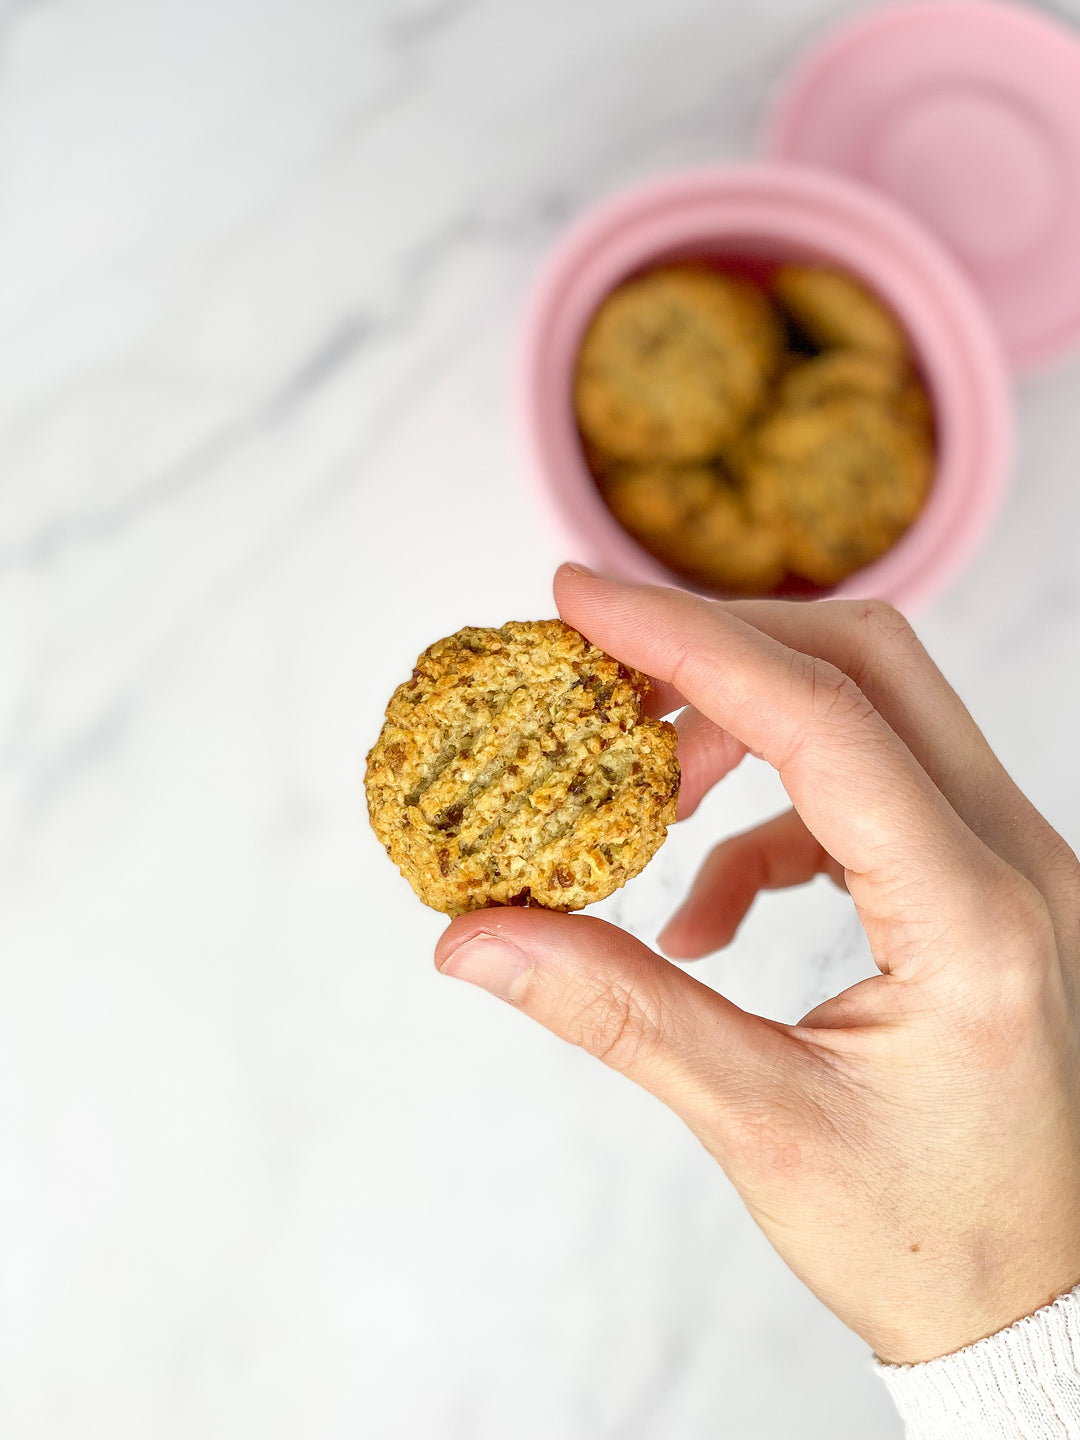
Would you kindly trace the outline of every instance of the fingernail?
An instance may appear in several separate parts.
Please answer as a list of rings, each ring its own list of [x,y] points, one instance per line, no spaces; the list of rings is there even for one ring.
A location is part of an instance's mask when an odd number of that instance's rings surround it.
[[[480,933],[459,945],[439,967],[442,973],[479,986],[495,996],[511,1003],[517,1003],[523,995],[531,966],[529,959],[518,946],[500,937],[487,933]]]
[[[566,568],[576,574],[586,576],[592,578],[598,578],[596,572],[581,563],[580,562],[564,562]]]

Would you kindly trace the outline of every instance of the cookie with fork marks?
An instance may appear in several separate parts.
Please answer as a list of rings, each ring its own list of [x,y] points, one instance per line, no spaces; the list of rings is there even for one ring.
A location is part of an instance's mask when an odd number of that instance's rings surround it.
[[[434,644],[421,655],[411,677],[393,692],[381,733],[368,757],[366,785],[371,827],[423,902],[451,916],[495,905],[537,905],[560,911],[577,910],[610,894],[643,868],[663,842],[675,814],[680,779],[674,726],[643,714],[647,678],[614,660],[560,620],[507,623],[499,629],[467,628]]]

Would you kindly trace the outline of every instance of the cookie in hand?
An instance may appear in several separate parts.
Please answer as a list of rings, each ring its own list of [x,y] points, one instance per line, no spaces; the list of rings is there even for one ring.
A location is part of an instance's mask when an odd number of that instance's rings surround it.
[[[574,911],[605,897],[640,872],[663,842],[675,814],[680,779],[674,726],[642,714],[648,679],[611,658],[560,620],[509,623],[498,629],[467,628],[430,646],[389,702],[382,731],[368,758],[366,785],[371,824],[390,855],[423,902],[452,916],[493,905],[535,905]]]

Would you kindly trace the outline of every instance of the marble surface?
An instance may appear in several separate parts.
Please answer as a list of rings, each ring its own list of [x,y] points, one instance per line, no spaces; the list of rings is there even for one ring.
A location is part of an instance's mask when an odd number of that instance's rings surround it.
[[[442,920],[416,903],[367,830],[359,774],[386,696],[426,642],[461,625],[551,613],[549,575],[562,550],[528,486],[509,399],[520,307],[539,260],[570,218],[619,185],[673,166],[750,154],[772,86],[809,37],[852,6],[818,0],[42,0],[0,4],[0,1149],[0,1432],[14,1440],[283,1440],[369,1436],[385,1440],[890,1440],[900,1429],[861,1344],[819,1307],[772,1254],[707,1156],[659,1104],[480,993],[440,978],[429,959]],[[921,619],[922,632],[1010,767],[1060,830],[1079,841],[1080,361],[1021,387],[1021,453],[1006,513],[970,572]],[[788,1019],[867,970],[868,959],[843,897],[818,885],[759,906],[735,945],[700,972],[740,1003]],[[712,840],[779,806],[776,781],[748,763],[605,912],[650,939]]]

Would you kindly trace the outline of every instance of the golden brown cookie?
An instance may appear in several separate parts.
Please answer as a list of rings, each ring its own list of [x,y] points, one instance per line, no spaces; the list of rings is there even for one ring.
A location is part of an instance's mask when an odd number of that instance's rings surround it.
[[[898,417],[911,426],[923,439],[928,446],[933,444],[935,428],[933,408],[928,393],[916,375],[909,375],[894,402],[893,408]]]
[[[781,409],[768,416],[754,433],[743,454],[743,473],[748,503],[757,521],[785,532],[787,566],[794,572],[822,586],[832,585],[878,557],[894,543],[917,515],[932,481],[933,457],[929,445],[911,426],[878,403],[849,396],[806,409]]]
[[[647,466],[621,466],[604,476],[601,489],[606,504],[620,524],[637,540],[666,563],[678,545],[678,539],[687,525],[715,496],[721,482],[713,469],[704,465],[679,466],[658,464]]]
[[[901,328],[887,307],[852,276],[827,267],[803,265],[785,265],[778,269],[773,280],[774,293],[782,306],[814,342],[823,347],[875,351],[901,359],[907,355],[907,345]]]
[[[609,657],[560,620],[509,623],[498,629],[465,629],[428,647],[390,701],[381,733],[368,758],[366,785],[371,826],[423,902],[452,916],[493,905],[536,905],[573,911],[605,897],[641,870],[663,842],[675,815],[679,783],[675,727],[642,715],[648,679]]]
[[[932,407],[923,385],[912,370],[894,357],[877,352],[849,350],[832,350],[803,361],[785,374],[775,391],[780,407],[805,408],[836,400],[860,398],[877,402],[913,429],[927,447],[933,445],[934,425]]]
[[[623,467],[607,476],[602,489],[608,507],[628,532],[665,565],[702,587],[727,593],[764,594],[775,588],[784,574],[782,533],[752,520],[742,498],[732,484],[709,466]]]
[[[580,435],[583,458],[589,471],[595,479],[600,480],[614,468],[621,463],[588,440],[584,435]]]
[[[857,350],[832,350],[802,361],[784,375],[776,391],[779,405],[801,408],[811,407],[834,399],[855,396],[892,404],[899,397],[907,379],[907,368],[899,358],[878,352]]]
[[[741,595],[763,595],[775,590],[785,574],[785,535],[783,531],[751,515],[745,500],[736,490],[724,486],[689,528],[683,546],[682,570],[699,585],[724,594]]]
[[[727,445],[761,401],[780,357],[780,321],[764,292],[746,282],[699,266],[662,267],[626,282],[607,297],[591,321],[579,351],[575,380],[575,406],[582,435],[602,452],[627,461],[666,459],[688,462],[705,458]]]

